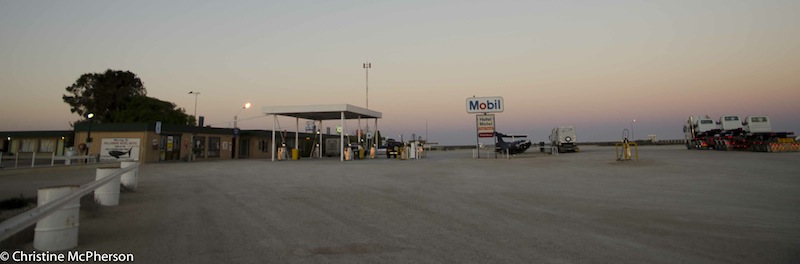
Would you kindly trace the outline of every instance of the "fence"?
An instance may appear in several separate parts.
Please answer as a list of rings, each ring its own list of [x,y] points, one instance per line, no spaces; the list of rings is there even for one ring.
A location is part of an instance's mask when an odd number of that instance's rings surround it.
[[[119,188],[120,182],[127,188],[135,190],[137,186],[139,163],[135,162],[122,162],[119,167],[106,167],[97,169],[95,181],[81,186],[63,186],[43,188],[39,189],[38,207],[32,209],[0,223],[0,241],[5,240],[35,223],[34,248],[43,251],[53,251],[69,249],[77,246],[79,214],[79,198],[94,191],[95,200],[102,205],[117,205],[119,201]]]
[[[10,167],[12,160],[14,169],[21,166],[27,166],[23,164],[30,164],[31,167],[39,166],[44,166],[41,161],[49,161],[49,166],[55,166],[56,161],[64,161],[64,165],[71,165],[73,160],[85,160],[86,163],[97,163],[99,159],[98,155],[90,155],[72,156],[66,155],[58,156],[53,152],[39,153],[35,152],[29,153],[16,153],[16,155],[10,155],[0,152],[0,167]]]

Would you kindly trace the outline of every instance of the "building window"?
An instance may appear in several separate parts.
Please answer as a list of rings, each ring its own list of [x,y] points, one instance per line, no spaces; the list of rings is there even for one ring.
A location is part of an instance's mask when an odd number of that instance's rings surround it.
[[[34,152],[35,150],[36,141],[33,139],[22,139],[21,142],[22,143],[21,146],[20,152]]]
[[[268,140],[260,140],[259,143],[259,150],[263,153],[269,152],[270,150],[270,145]]]
[[[208,157],[219,157],[220,155],[220,137],[209,137],[208,140]]]
[[[39,152],[52,152],[54,151],[55,141],[56,140],[48,139],[44,139],[40,141],[39,150]]]

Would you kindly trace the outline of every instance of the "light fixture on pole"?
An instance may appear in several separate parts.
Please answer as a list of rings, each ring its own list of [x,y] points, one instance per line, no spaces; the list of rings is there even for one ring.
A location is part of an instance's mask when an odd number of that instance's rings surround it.
[[[234,117],[234,124],[233,126],[235,130],[237,128],[238,114],[241,113],[242,110],[247,109],[251,107],[251,103],[246,103],[237,113]]]
[[[193,116],[195,120],[195,125],[198,125],[197,112],[197,99],[200,92],[192,91],[191,91],[187,94],[194,94],[195,96],[194,114]]]
[[[631,141],[634,141],[635,143],[634,128],[634,124],[636,121],[636,119],[633,119],[631,123]]]

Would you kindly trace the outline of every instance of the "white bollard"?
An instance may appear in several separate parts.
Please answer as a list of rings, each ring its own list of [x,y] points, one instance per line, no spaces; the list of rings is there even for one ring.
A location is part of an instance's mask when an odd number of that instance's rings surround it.
[[[56,251],[70,249],[76,247],[78,242],[79,213],[80,201],[78,197],[65,205],[56,211],[38,221],[35,228],[34,240],[33,245],[35,249],[42,251]],[[58,186],[38,189],[38,207],[62,197],[79,190],[81,186]]]
[[[120,184],[120,177],[116,175],[116,177],[104,185],[99,187],[94,191],[94,195],[95,199],[99,204],[107,206],[115,206],[119,204]],[[96,180],[99,180],[108,176],[118,171],[119,168],[107,168],[97,168],[96,173]]]
[[[138,171],[139,169],[137,168],[122,175],[120,180],[122,185],[131,190],[135,190],[138,186]],[[138,164],[138,162],[134,162],[122,161],[120,167],[122,168],[126,168]]]

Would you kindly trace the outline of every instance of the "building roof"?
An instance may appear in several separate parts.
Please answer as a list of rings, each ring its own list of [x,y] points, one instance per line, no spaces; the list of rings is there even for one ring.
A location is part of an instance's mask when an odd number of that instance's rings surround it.
[[[346,119],[369,118],[382,118],[382,113],[375,111],[347,104],[333,104],[329,105],[317,105],[295,106],[270,106],[261,108],[265,114],[270,115],[278,115],[287,116],[311,120],[334,120],[341,119],[341,114],[344,113]]]
[[[94,131],[120,132],[139,131],[155,131],[156,125],[155,121],[148,123],[100,123],[102,124],[95,123],[91,125],[91,130]],[[166,124],[162,124],[161,131],[168,133],[192,133],[215,134],[233,134],[233,128],[228,128],[204,127],[199,127],[186,125]],[[75,131],[88,131],[89,127],[89,123],[79,123],[75,125]]]
[[[8,137],[15,138],[46,138],[73,137],[74,133],[73,131],[2,131],[0,134],[4,139]]]

